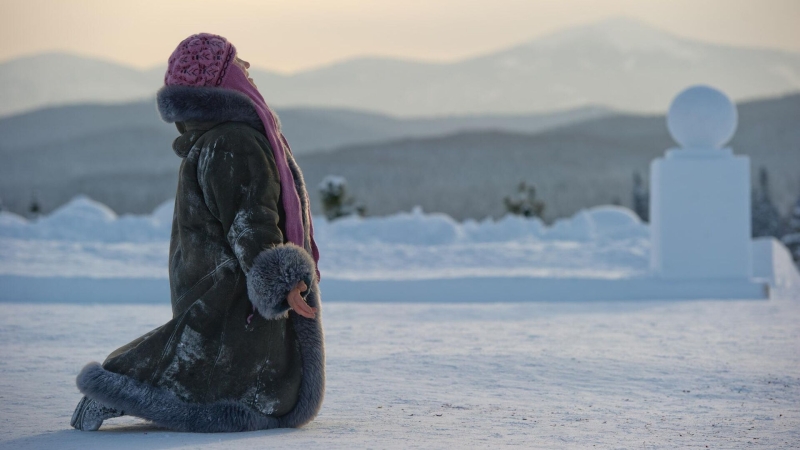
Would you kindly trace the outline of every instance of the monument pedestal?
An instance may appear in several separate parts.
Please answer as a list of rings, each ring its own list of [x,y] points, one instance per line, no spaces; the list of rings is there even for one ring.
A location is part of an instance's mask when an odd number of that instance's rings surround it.
[[[653,276],[664,280],[698,287],[698,298],[715,298],[714,292],[720,287],[719,298],[728,298],[741,291],[741,298],[765,298],[768,291],[763,283],[753,280],[751,227],[750,162],[748,157],[733,154],[730,148],[720,148],[732,137],[736,127],[737,116],[735,107],[723,93],[705,86],[696,86],[688,89],[677,96],[670,108],[668,116],[668,128],[673,137],[682,147],[668,150],[663,158],[657,158],[651,164],[650,188],[651,256],[650,264]]]
[[[651,268],[663,278],[728,278],[749,279],[751,275],[750,196],[750,162],[747,156],[734,156],[730,149],[703,151],[678,149],[668,151],[665,158],[658,158],[651,163],[651,229],[652,249]]]

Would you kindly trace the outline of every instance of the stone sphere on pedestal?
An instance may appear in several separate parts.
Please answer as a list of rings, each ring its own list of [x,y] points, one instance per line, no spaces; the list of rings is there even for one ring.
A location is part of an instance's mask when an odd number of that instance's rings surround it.
[[[669,109],[667,120],[667,127],[673,139],[683,148],[703,150],[718,149],[725,145],[733,136],[737,128],[738,118],[736,107],[723,92],[708,86],[698,85],[686,89],[676,96]]]

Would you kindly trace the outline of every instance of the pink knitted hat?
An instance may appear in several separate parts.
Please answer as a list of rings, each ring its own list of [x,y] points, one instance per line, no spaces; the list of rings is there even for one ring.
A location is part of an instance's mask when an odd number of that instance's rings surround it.
[[[280,177],[282,205],[286,214],[285,226],[287,240],[303,248],[304,243],[303,214],[293,175],[289,167],[286,154],[291,152],[288,143],[282,133],[276,116],[256,88],[250,83],[241,67],[233,63],[236,53],[235,47],[224,37],[208,33],[200,33],[188,37],[180,43],[169,58],[167,71],[165,75],[165,85],[174,85],[204,87],[212,87],[234,90],[246,95],[250,100],[263,124],[266,136],[270,144]],[[310,213],[307,218],[310,230],[310,246],[315,262],[320,258],[313,236]],[[319,280],[319,269],[316,274]]]
[[[207,33],[201,33],[190,36],[182,41],[173,52],[168,61],[168,69],[165,75],[165,85],[175,85],[194,86],[215,87],[221,84],[228,67],[237,53],[235,47],[223,37]]]

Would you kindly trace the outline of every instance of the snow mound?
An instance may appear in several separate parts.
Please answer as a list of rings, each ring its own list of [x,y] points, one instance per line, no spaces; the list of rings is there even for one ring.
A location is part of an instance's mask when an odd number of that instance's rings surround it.
[[[772,237],[762,237],[753,240],[753,276],[766,281],[774,288],[784,290],[789,290],[800,289],[800,275],[788,249],[784,246],[782,242]]]
[[[151,215],[125,215],[119,216],[107,206],[84,195],[78,195],[48,215],[29,221],[17,215],[7,212],[0,213],[0,237],[85,242],[147,242],[169,240],[174,200],[161,203]]]
[[[461,223],[444,214],[424,213],[421,208],[385,217],[350,217],[329,221],[317,216],[315,226],[321,255],[320,266],[327,299],[355,301],[491,301],[499,290],[516,300],[571,301],[722,298],[765,298],[779,292],[798,292],[800,277],[786,248],[776,239],[758,239],[753,242],[753,280],[707,279],[677,282],[655,278],[649,268],[650,250],[649,227],[630,210],[615,205],[591,208],[547,226],[537,219],[514,216]],[[170,296],[167,262],[174,201],[163,202],[149,215],[117,215],[105,206],[81,195],[48,216],[29,221],[11,213],[0,213],[0,301],[44,301],[48,299],[83,302],[121,302],[160,301]]]
[[[558,220],[552,227],[545,226],[539,219],[508,215],[498,220],[486,219],[481,221],[469,220],[461,223],[444,214],[423,212],[421,208],[384,217],[348,217],[329,222],[323,217],[314,218],[315,230],[319,241],[401,244],[420,246],[495,242],[568,241],[584,241],[648,237],[648,229],[631,210],[615,206],[602,206],[582,211],[570,218]],[[149,215],[116,215],[110,208],[81,194],[49,215],[30,221],[10,212],[0,212],[0,237],[77,241],[82,242],[144,242],[169,240],[173,216],[174,200],[165,201]]]
[[[28,224],[28,221],[23,217],[9,211],[0,211],[0,229],[10,229],[15,228],[22,227]]]
[[[426,214],[422,212],[421,208],[417,207],[411,213],[401,213],[385,217],[364,218],[352,216],[330,222],[322,218],[314,218],[315,232],[319,241],[327,240],[363,242],[361,243],[378,242],[397,244],[422,245],[438,245],[451,243],[459,239],[462,235],[459,223],[448,216],[443,214]]]
[[[401,213],[385,217],[360,218],[350,217],[332,222],[322,221],[321,226],[314,225],[320,238],[342,241],[375,242],[415,245],[440,245],[457,243],[524,242],[543,240],[548,241],[580,241],[639,238],[649,236],[647,225],[641,222],[633,212],[623,207],[604,206],[582,211],[572,217],[556,221],[552,227],[545,226],[539,219],[508,215],[496,221],[488,218],[482,221],[468,220],[461,224],[445,214],[423,212],[418,206],[409,213]]]
[[[489,218],[480,221],[468,220],[461,224],[462,235],[462,239],[476,243],[483,243],[512,241],[523,242],[542,239],[545,236],[547,229],[543,223],[537,218],[526,218],[521,216],[511,215],[507,215],[496,221]]]
[[[647,227],[634,212],[626,208],[619,206],[599,206],[587,210],[580,213],[587,216],[591,227],[591,237],[629,237],[634,236],[641,237],[645,237],[649,235]]]

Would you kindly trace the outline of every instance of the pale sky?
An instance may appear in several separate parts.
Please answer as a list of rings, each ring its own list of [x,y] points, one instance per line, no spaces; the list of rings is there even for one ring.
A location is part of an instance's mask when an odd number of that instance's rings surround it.
[[[223,35],[236,45],[240,55],[257,67],[285,72],[311,68],[354,56],[385,56],[434,61],[452,61],[521,43],[563,28],[618,16],[626,16],[681,36],[711,42],[742,46],[780,49],[800,53],[800,0],[318,0],[134,0],[0,0],[0,61],[47,51],[66,51],[145,68],[164,63],[178,42],[190,34],[203,31]]]

